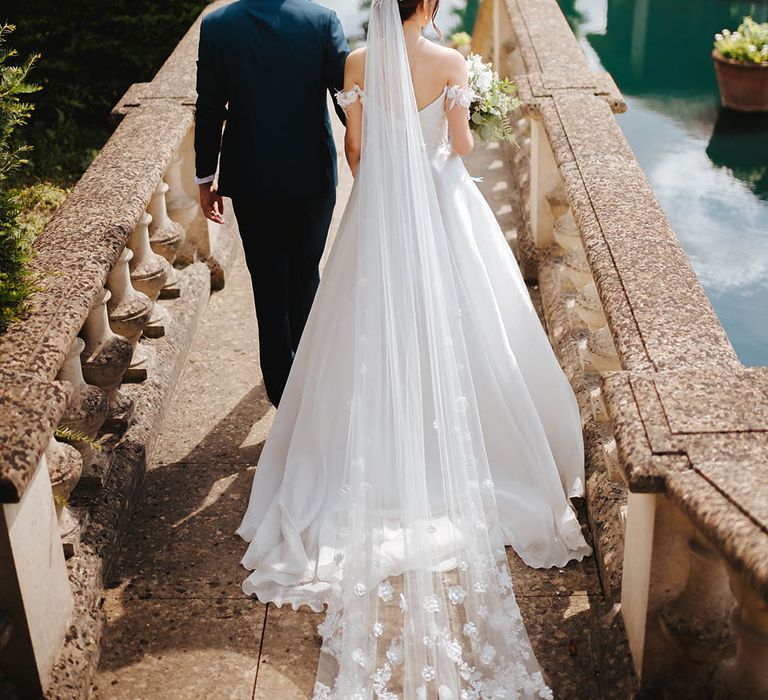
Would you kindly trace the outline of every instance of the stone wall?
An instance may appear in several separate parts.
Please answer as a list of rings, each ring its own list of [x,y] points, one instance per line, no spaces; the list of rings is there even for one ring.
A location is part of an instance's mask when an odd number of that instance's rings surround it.
[[[192,141],[195,63],[199,20],[189,31],[152,82],[133,86],[115,109],[117,129],[34,244],[33,270],[38,281],[31,312],[0,338],[0,697],[85,697],[97,659],[102,620],[100,605],[103,582],[140,487],[146,465],[198,319],[212,290],[222,287],[238,233],[233,220],[221,227],[207,222],[200,213],[194,181]],[[77,439],[61,440],[53,435],[57,427],[77,431]]]
[[[518,241],[522,269],[528,278],[538,280],[550,338],[580,401],[587,453],[587,509],[605,594],[620,603],[642,691],[681,697],[768,697],[768,511],[765,507],[768,482],[764,465],[768,462],[768,368],[746,369],[740,364],[658,202],[612,114],[627,108],[609,74],[591,73],[556,0],[484,0],[473,39],[473,49],[496,61],[501,73],[515,76],[523,106],[515,124],[519,146],[508,146],[507,157],[517,181]]]

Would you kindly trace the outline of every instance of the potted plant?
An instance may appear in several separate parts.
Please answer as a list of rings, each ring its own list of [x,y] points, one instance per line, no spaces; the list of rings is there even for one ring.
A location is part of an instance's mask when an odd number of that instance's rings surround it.
[[[743,111],[768,111],[768,23],[759,24],[750,17],[746,17],[735,33],[725,29],[715,36],[714,50],[712,54],[720,91],[722,105],[727,108]]]

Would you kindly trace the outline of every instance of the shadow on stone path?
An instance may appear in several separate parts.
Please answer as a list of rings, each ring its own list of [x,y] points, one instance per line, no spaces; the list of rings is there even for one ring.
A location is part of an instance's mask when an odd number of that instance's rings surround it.
[[[256,324],[248,275],[241,250],[224,290],[213,295],[196,337],[144,483],[143,494],[108,583],[104,605],[108,621],[93,696],[102,699],[160,700],[216,698],[296,700],[310,697],[319,647],[315,627],[321,617],[306,610],[279,609],[244,598],[239,586],[245,571],[238,565],[245,546],[234,533],[245,510],[254,469],[274,414],[263,390],[259,369]],[[556,693],[561,698],[626,698],[626,647],[616,611],[604,603],[593,559],[558,570],[532,571],[510,554],[516,594],[537,655]],[[471,173],[485,177],[481,186],[510,240],[514,232],[506,167],[499,149],[483,146],[467,161]],[[334,223],[336,227],[351,186],[351,175],[344,168]]]

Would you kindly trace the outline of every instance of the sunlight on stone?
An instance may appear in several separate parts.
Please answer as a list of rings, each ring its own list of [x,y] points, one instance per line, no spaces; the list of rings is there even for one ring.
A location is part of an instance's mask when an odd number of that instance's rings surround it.
[[[267,435],[274,418],[276,411],[275,407],[270,407],[268,411],[254,424],[246,437],[240,445],[240,449],[255,446],[265,441]]]
[[[562,619],[566,620],[589,609],[589,599],[586,591],[577,591],[568,596],[568,605],[562,614]]]
[[[172,528],[176,528],[192,518],[195,517],[218,501],[221,496],[222,496],[238,477],[240,473],[236,472],[228,476],[215,481],[201,505],[180,520],[173,524]]]

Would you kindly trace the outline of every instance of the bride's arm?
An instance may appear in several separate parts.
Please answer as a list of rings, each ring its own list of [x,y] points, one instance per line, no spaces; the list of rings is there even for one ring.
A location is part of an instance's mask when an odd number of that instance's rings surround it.
[[[469,117],[468,108],[460,104],[458,100],[446,99],[447,118],[451,144],[454,152],[461,156],[467,155],[472,151],[474,144],[473,135],[469,126]],[[451,87],[468,88],[468,74],[465,58],[457,51],[451,50],[448,65],[449,75],[446,84]]]
[[[360,160],[362,136],[362,101],[359,97],[344,107],[346,115],[345,150],[346,158],[353,175],[356,176]],[[364,85],[364,68],[365,64],[364,49],[357,49],[348,56],[345,66],[344,85],[345,94],[350,94],[357,89],[362,89]]]

